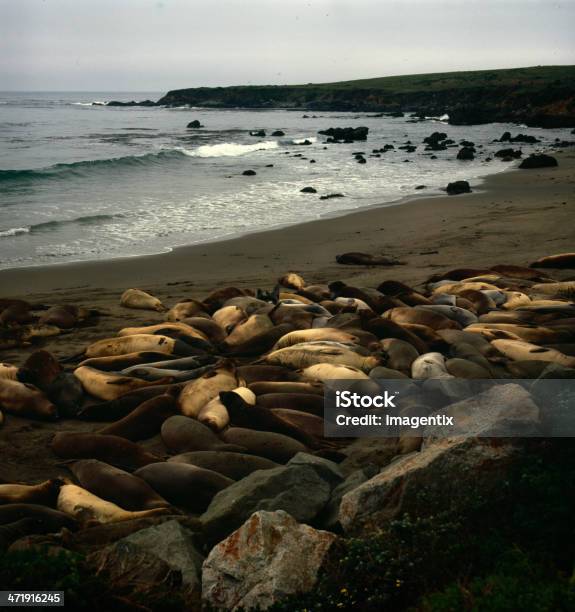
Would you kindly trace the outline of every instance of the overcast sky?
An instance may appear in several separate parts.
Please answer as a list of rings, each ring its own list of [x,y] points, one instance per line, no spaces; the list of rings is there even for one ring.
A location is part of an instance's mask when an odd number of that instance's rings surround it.
[[[529,0],[0,0],[0,90],[164,91],[188,86],[244,84],[323,82],[401,74],[556,64],[575,64],[575,1]]]

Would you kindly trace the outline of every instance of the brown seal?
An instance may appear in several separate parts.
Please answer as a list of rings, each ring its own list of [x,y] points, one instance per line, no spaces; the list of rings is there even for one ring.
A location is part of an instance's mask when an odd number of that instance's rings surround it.
[[[279,463],[286,463],[295,455],[299,452],[308,452],[307,447],[300,442],[288,436],[274,432],[260,431],[237,427],[231,427],[222,434],[222,440],[227,443],[237,445],[245,448],[249,453],[263,457]]]
[[[225,443],[211,430],[205,425],[192,418],[180,415],[168,418],[163,424],[161,430],[161,436],[164,443],[171,452],[178,453],[201,450],[217,450],[238,451],[245,450],[235,445],[231,446]]]
[[[56,406],[41,392],[33,386],[12,380],[4,379],[0,379],[0,408],[6,412],[20,416],[53,420],[58,418],[58,412]]]
[[[96,459],[128,470],[132,470],[150,463],[162,461],[161,457],[148,452],[137,444],[118,436],[84,433],[61,432],[56,434],[51,443],[51,448],[57,456],[63,459]]]
[[[164,421],[178,412],[176,399],[173,394],[165,394],[165,393],[144,401],[137,407],[127,415],[121,419],[101,429],[98,433],[102,434],[119,436],[135,442],[153,437],[160,432],[161,427]]]
[[[169,503],[159,495],[144,481],[136,476],[118,468],[94,459],[77,461],[70,468],[82,487],[105,500],[110,501],[127,510],[142,510],[169,507]]]
[[[211,451],[196,451],[184,453],[171,457],[167,462],[185,463],[194,465],[198,467],[214,471],[234,480],[239,480],[257,470],[279,467],[279,464],[265,458],[236,452],[218,451]]]
[[[287,393],[278,392],[274,393],[270,393],[258,396],[257,401],[258,405],[270,409],[281,408],[285,408],[304,411],[319,416],[323,416],[324,404],[323,394],[319,395],[306,393]]]
[[[41,504],[51,506],[55,504],[60,488],[64,484],[64,480],[60,478],[53,478],[35,485],[19,484],[0,484],[0,504],[12,504],[16,503],[21,504]]]
[[[575,253],[564,253],[543,257],[530,264],[530,268],[556,268],[558,269],[575,268]]]
[[[8,503],[10,504],[0,505],[0,525],[8,524],[25,518],[40,519],[48,526],[50,531],[56,532],[65,527],[72,530],[76,528],[76,521],[67,515],[47,506],[35,503]],[[52,505],[54,505],[57,498],[56,492]]]
[[[303,429],[283,419],[267,408],[259,404],[252,405],[245,401],[238,393],[230,392],[220,392],[220,399],[228,411],[231,423],[237,427],[246,427],[254,430],[279,433],[288,436],[297,440],[309,448],[315,449],[319,446],[317,440]]]
[[[297,373],[287,367],[264,364],[254,364],[248,365],[238,366],[236,371],[239,377],[245,381],[245,383],[249,385],[255,382],[262,381],[280,382],[281,381],[300,381],[301,379]]]
[[[158,493],[170,503],[192,512],[200,513],[206,510],[214,495],[235,482],[233,480],[217,472],[198,467],[190,464],[172,462],[150,464],[136,471],[135,475],[144,480]]]
[[[278,381],[258,381],[248,385],[251,390],[257,395],[255,396],[277,393],[302,393],[323,396],[324,390],[323,384],[316,382],[300,382]]]

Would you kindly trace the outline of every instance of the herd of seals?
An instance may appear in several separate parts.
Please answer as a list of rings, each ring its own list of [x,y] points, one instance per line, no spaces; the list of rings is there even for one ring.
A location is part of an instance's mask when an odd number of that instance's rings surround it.
[[[12,415],[33,419],[81,419],[101,423],[93,433],[67,431],[65,422],[50,441],[55,463],[61,468],[61,476],[39,483],[0,483],[0,551],[24,536],[62,530],[82,531],[113,523],[163,515],[202,514],[220,491],[255,471],[278,467],[302,451],[345,464],[348,440],[323,437],[323,385],[328,380],[463,378],[469,379],[538,378],[552,366],[554,377],[575,377],[575,279],[555,279],[548,270],[575,269],[575,252],[541,258],[527,267],[503,264],[485,268],[459,268],[431,276],[420,290],[388,277],[375,288],[352,286],[341,281],[310,285],[295,271],[282,276],[272,291],[221,287],[202,299],[187,299],[169,307],[150,294],[135,288],[124,292],[119,302],[126,308],[165,313],[165,322],[121,329],[116,336],[91,342],[81,354],[60,362],[44,348],[32,353],[22,366],[0,363],[0,424]],[[32,306],[18,300],[3,300],[0,317],[12,330],[28,325]],[[69,327],[90,314],[79,307],[56,307],[41,325]],[[397,445],[397,454],[417,451],[417,439],[406,446]],[[157,438],[156,452],[142,443]]]

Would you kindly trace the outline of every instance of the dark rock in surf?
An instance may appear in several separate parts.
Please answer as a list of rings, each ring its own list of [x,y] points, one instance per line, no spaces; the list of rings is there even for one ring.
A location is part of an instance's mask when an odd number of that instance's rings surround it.
[[[543,154],[532,154],[527,158],[523,160],[519,167],[521,169],[530,169],[550,167],[554,167],[558,166],[557,160],[553,157]]]
[[[474,153],[474,149],[471,147],[462,147],[464,148],[460,149],[457,155],[457,159],[466,161],[469,160],[473,160],[475,156]]]
[[[187,128],[190,129],[195,129],[203,127],[199,120],[194,120],[187,124]]]
[[[244,176],[255,176],[256,174],[257,173],[253,170],[246,170],[242,172],[243,177]]]
[[[272,132],[271,136],[276,137],[280,137],[285,136],[285,132],[284,132],[281,130],[277,130],[273,132]]]
[[[249,132],[250,136],[259,137],[265,137],[266,135],[266,134],[265,130],[255,130]]]
[[[457,181],[449,183],[446,188],[446,192],[450,195],[457,195],[471,192],[470,186],[468,182],[463,180],[459,180],[461,181]]]
[[[315,188],[308,186],[309,187],[305,187],[299,191],[302,193],[308,193],[313,194],[317,193],[317,190]]]
[[[363,141],[367,139],[369,128],[361,126],[363,127],[351,128],[331,128],[317,132],[323,135],[329,136],[334,140],[328,142],[344,141],[345,142]]]

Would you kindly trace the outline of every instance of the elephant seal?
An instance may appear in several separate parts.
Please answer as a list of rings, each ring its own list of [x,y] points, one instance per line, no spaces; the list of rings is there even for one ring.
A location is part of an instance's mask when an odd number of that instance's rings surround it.
[[[223,306],[227,301],[233,298],[238,297],[250,296],[252,294],[251,290],[244,290],[234,287],[224,287],[211,292],[202,302],[208,309],[212,313]]]
[[[278,408],[270,410],[272,413],[293,426],[302,431],[304,431],[311,435],[312,439],[322,439],[324,436],[324,420],[320,416],[299,410],[296,410],[284,408]]]
[[[289,323],[282,323],[271,328],[240,343],[229,347],[225,342],[220,346],[227,356],[233,357],[252,356],[260,355],[268,351],[276,344],[278,340],[286,334],[294,330],[293,324]]]
[[[305,282],[302,276],[294,272],[289,272],[278,279],[278,284],[284,287],[298,291],[300,291],[305,288]]]
[[[302,393],[323,396],[324,392],[324,385],[318,382],[306,382],[272,381],[258,381],[248,385],[249,389],[253,391],[256,396],[277,393]]]
[[[87,366],[82,366],[74,369],[74,376],[80,381],[85,392],[101,400],[114,400],[132,391],[151,386],[165,384],[171,381],[169,377],[151,382],[129,376],[120,375],[109,372],[103,372]]]
[[[408,324],[423,325],[434,330],[445,329],[462,329],[460,324],[441,313],[422,309],[427,307],[422,306],[417,308],[403,307],[394,308],[385,312],[383,315],[384,318],[389,319],[400,325]]]
[[[290,460],[295,455],[299,452],[309,452],[308,448],[300,442],[288,436],[274,432],[258,431],[237,427],[231,427],[222,434],[222,440],[227,443],[237,445],[245,448],[249,453],[263,457],[275,462],[283,464]]]
[[[177,383],[179,384],[162,385],[146,387],[129,393],[114,400],[89,405],[81,409],[76,418],[91,421],[115,421],[128,415],[143,402],[154,397],[167,393],[179,393],[183,387],[185,383]]]
[[[194,316],[205,316],[209,318],[209,314],[207,313],[205,304],[196,300],[186,300],[186,301],[178,303],[169,310],[166,316],[167,320],[171,322],[181,321],[182,319]]]
[[[485,274],[490,274],[492,271],[486,268],[456,268],[441,274],[435,274],[428,278],[426,282],[427,284],[432,283],[436,283],[445,280],[456,281],[460,281]]]
[[[0,379],[5,379],[15,381],[17,381],[20,368],[17,367],[10,364],[4,363],[0,363]]]
[[[370,371],[369,377],[373,380],[383,380],[396,379],[403,380],[408,379],[411,377],[407,374],[399,371],[388,367],[379,366]]]
[[[380,358],[374,355],[357,353],[352,347],[338,343],[320,342],[308,342],[273,351],[264,357],[265,362],[274,365],[282,365],[298,369],[304,368],[318,364],[325,363],[351,366],[368,372],[374,367],[380,364]]]
[[[87,366],[104,371],[121,371],[131,367],[147,363],[155,363],[173,360],[169,354],[152,351],[141,351],[132,353],[102,357],[96,357],[85,359],[78,364],[78,367],[83,366]]]
[[[239,377],[248,385],[253,383],[262,381],[275,382],[293,382],[300,381],[300,377],[297,373],[290,369],[282,366],[277,366],[265,364],[252,364],[237,367],[236,371]]]
[[[55,504],[60,488],[64,485],[64,480],[60,478],[53,478],[35,485],[19,484],[0,484],[0,504],[41,504],[51,506]]]
[[[431,352],[420,356],[412,363],[412,378],[417,379],[430,379],[453,378],[452,374],[449,374],[445,366],[445,358],[441,353],[435,352]]]
[[[350,366],[338,364],[322,363],[307,367],[300,371],[301,375],[304,380],[318,381],[353,379],[369,379],[368,375],[360,369]]]
[[[70,304],[64,304],[51,307],[39,317],[38,323],[41,325],[54,325],[61,329],[70,329],[76,327],[88,319],[89,313],[86,309]]]
[[[383,256],[376,256],[369,254],[357,252],[349,252],[335,256],[336,262],[340,264],[349,265],[383,266],[403,265],[403,263],[396,259]]]
[[[194,465],[198,467],[217,472],[233,480],[239,480],[257,470],[279,467],[279,464],[263,457],[252,455],[222,451],[211,451],[196,451],[184,453],[171,457],[167,462],[184,463]]]
[[[70,468],[72,472],[83,488],[103,499],[114,503],[126,510],[147,510],[157,508],[169,508],[169,503],[159,495],[144,481],[136,476],[125,471],[97,460],[90,459],[76,462]]]
[[[106,339],[95,342],[87,347],[85,352],[86,358],[124,355],[130,353],[149,351],[159,352],[171,355],[192,355],[196,354],[197,349],[183,341],[168,337],[164,335],[146,334],[137,334],[126,336]]]
[[[206,510],[213,497],[220,491],[233,484],[233,480],[217,472],[184,463],[170,462],[152,464],[137,470],[135,475],[147,482],[154,490],[171,503],[192,512],[201,513]]]
[[[554,349],[545,348],[528,342],[513,340],[507,340],[501,339],[499,340],[493,340],[492,344],[497,350],[510,359],[516,361],[532,360],[552,362],[570,368],[575,368],[575,357],[568,356]]]
[[[530,264],[530,268],[556,268],[558,269],[575,268],[575,253],[564,253],[543,257]]]
[[[134,366],[119,373],[125,376],[135,377],[136,379],[163,384],[167,381],[178,382],[186,382],[197,379],[203,375],[212,371],[215,366],[209,365],[196,367],[195,369],[185,370],[180,370],[164,369],[145,364],[138,366]]]
[[[267,314],[252,314],[244,321],[238,323],[228,335],[224,342],[225,346],[231,348],[239,344],[245,343],[274,327],[273,323]]]
[[[266,432],[273,432],[285,435],[297,440],[309,448],[316,449],[318,446],[317,440],[300,427],[296,426],[276,415],[267,408],[259,404],[251,404],[244,400],[242,396],[237,393],[231,392],[220,392],[220,398],[221,402],[226,408],[229,414],[230,422],[237,427],[243,427]]]
[[[229,333],[234,327],[248,318],[248,317],[244,310],[238,306],[232,305],[224,306],[213,313],[212,318],[226,333]]]
[[[339,329],[324,327],[322,328],[315,328],[303,330],[297,330],[286,334],[280,338],[274,346],[274,350],[280,349],[311,341],[333,341],[350,344],[363,344],[361,335]],[[370,338],[372,342],[377,340],[376,337],[370,334]]]
[[[386,367],[393,369],[408,375],[411,373],[411,368],[412,364],[419,355],[418,351],[409,342],[395,338],[389,338],[381,341],[381,345],[384,351],[387,356]]]
[[[6,412],[14,415],[49,420],[54,420],[58,418],[58,411],[55,405],[41,392],[33,386],[12,380],[0,378],[0,408]]]
[[[54,453],[62,459],[96,459],[130,471],[151,463],[162,461],[162,458],[147,451],[138,445],[119,436],[85,433],[59,432],[52,438],[51,447]]]
[[[185,385],[180,394],[178,400],[178,405],[183,415],[196,418],[199,414],[202,408],[221,391],[230,391],[242,385],[242,381],[238,377],[234,365],[230,362],[222,361],[215,369],[199,378],[190,382]]]
[[[478,319],[477,315],[470,311],[455,305],[448,305],[432,304],[430,305],[419,305],[415,308],[422,310],[427,310],[441,314],[455,321],[464,327],[473,323],[477,323]]]
[[[159,299],[146,292],[139,289],[127,289],[122,295],[120,299],[120,305],[127,308],[135,309],[150,310],[158,312],[165,312],[168,310]]]
[[[162,441],[171,452],[178,453],[203,450],[224,450],[233,452],[246,450],[240,446],[226,444],[213,432],[205,425],[192,418],[180,415],[168,418],[163,424],[161,430]]]
[[[50,531],[56,532],[64,527],[71,530],[76,530],[76,521],[67,515],[47,506],[34,503],[8,503],[10,504],[0,505],[0,525],[4,525],[27,518],[40,519],[48,526]],[[51,505],[55,505],[57,497],[56,492],[53,501]]]
[[[491,372],[478,364],[466,359],[455,357],[456,358],[446,359],[445,366],[448,373],[457,378],[470,379],[488,379],[492,378]]]
[[[185,357],[174,359],[169,358],[158,361],[154,361],[132,365],[124,369],[121,369],[121,373],[125,375],[130,375],[135,371],[145,368],[151,368],[167,370],[172,370],[185,371],[194,370],[213,363],[218,359],[210,355],[197,355],[195,356]]]
[[[225,340],[226,334],[224,330],[216,321],[211,318],[199,317],[188,317],[180,321],[202,333],[215,345],[219,344]]]
[[[419,354],[428,352],[430,347],[420,337],[406,329],[401,325],[389,319],[378,317],[373,318],[369,317],[364,319],[363,328],[372,333],[379,339],[396,338],[403,340],[412,344]]]
[[[168,514],[170,510],[166,508],[158,508],[140,511],[128,511],[109,501],[104,500],[83,488],[73,484],[65,484],[60,490],[57,502],[57,509],[83,523],[110,523]]]
[[[120,436],[133,442],[148,439],[158,434],[164,421],[178,413],[177,403],[174,394],[166,393],[157,396],[144,401],[126,416],[99,431],[99,434]]]
[[[557,297],[567,298],[571,298],[575,297],[575,281],[571,280],[571,281],[545,283],[533,285],[532,291],[536,293],[541,293]]]
[[[143,326],[121,328],[117,335],[120,337],[143,334],[164,335],[177,334],[180,339],[187,341],[192,344],[197,340],[208,341],[207,336],[198,330],[180,321],[176,322],[166,322]]]
[[[268,409],[281,408],[287,408],[306,412],[322,416],[324,407],[324,399],[323,395],[300,393],[284,393],[278,392],[261,395],[257,397],[257,404]]]

